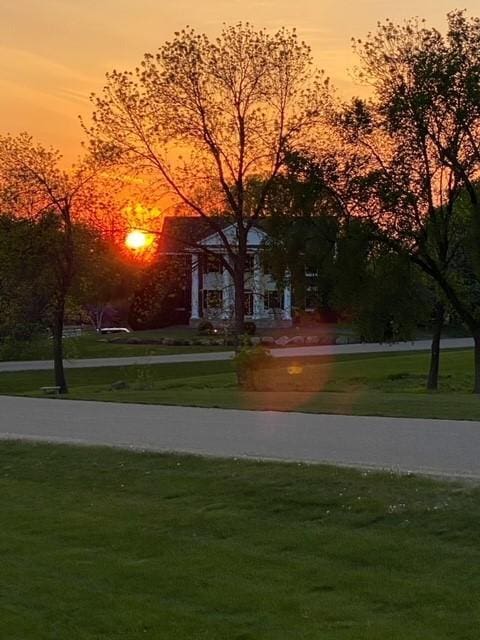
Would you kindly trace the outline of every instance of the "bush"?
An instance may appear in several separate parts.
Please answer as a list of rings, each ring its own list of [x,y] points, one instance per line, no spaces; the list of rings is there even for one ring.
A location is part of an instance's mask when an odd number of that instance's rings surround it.
[[[256,385],[255,374],[260,370],[269,367],[273,359],[268,350],[260,346],[250,348],[244,348],[238,352],[233,361],[235,367],[238,383],[241,388],[248,390],[256,390]]]
[[[203,320],[199,323],[198,328],[198,333],[201,335],[210,335],[213,331],[213,326],[211,322],[204,320]]]
[[[244,330],[245,334],[251,336],[255,335],[256,331],[256,325],[254,322],[250,321],[246,321],[244,324]]]

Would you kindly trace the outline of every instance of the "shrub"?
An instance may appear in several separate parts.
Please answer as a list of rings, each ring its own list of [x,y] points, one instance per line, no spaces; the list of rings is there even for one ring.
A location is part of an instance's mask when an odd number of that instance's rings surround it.
[[[213,331],[213,326],[211,322],[204,320],[203,320],[199,323],[198,328],[198,333],[201,335],[210,335]]]
[[[244,324],[244,330],[245,334],[251,336],[255,335],[256,331],[256,325],[254,322],[250,321],[246,321]]]
[[[250,348],[244,348],[238,352],[233,361],[235,368],[239,386],[247,390],[256,390],[256,385],[255,374],[260,370],[268,367],[271,363],[273,359],[268,350],[260,346]]]

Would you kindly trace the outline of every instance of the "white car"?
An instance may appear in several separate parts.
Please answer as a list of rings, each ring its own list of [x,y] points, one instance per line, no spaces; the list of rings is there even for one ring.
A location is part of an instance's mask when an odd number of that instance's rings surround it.
[[[100,331],[101,334],[125,333],[130,333],[129,329],[125,327],[108,327],[104,328],[101,328]]]

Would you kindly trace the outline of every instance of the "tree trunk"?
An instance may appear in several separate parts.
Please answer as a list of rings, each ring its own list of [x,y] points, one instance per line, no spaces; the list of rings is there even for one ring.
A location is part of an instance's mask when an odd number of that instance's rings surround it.
[[[238,337],[242,335],[244,331],[245,309],[245,271],[247,256],[247,233],[240,223],[237,225],[238,241],[238,253],[234,262],[234,272],[235,302],[234,306],[235,310],[235,330],[237,346],[238,346]]]
[[[63,362],[63,338],[64,316],[64,299],[58,303],[54,313],[54,317],[52,325],[53,343],[55,385],[59,388],[59,393],[64,394],[68,393],[68,389]]]
[[[480,331],[477,330],[473,335],[475,347],[474,345],[474,386],[473,393],[480,394]]]
[[[427,390],[438,390],[438,383],[440,360],[440,344],[441,336],[444,324],[445,314],[445,309],[442,302],[437,302],[435,305],[434,330],[432,339],[430,365],[427,383]]]
[[[239,270],[235,269],[234,281],[235,295],[235,302],[234,306],[235,310],[235,332],[236,340],[238,343],[238,338],[243,334],[244,330],[245,304],[245,292],[244,271],[243,269]]]

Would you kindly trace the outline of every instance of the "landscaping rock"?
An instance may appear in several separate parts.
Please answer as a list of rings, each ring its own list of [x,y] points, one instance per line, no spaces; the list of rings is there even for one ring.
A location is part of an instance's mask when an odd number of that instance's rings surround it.
[[[287,346],[290,340],[291,339],[287,336],[281,336],[275,340],[275,345],[280,347],[284,347]]]
[[[263,345],[269,346],[273,346],[275,344],[275,340],[273,337],[267,336],[263,336],[265,337],[261,337],[260,342]]]
[[[298,335],[300,336],[295,336],[290,338],[288,341],[288,346],[302,346],[305,344],[305,340],[304,336]]]
[[[306,336],[305,339],[305,345],[311,346],[315,346],[320,344],[320,340],[319,336],[315,336],[311,335],[313,336]]]
[[[263,340],[259,337],[251,337],[251,342],[252,346],[257,346],[261,344],[261,340]]]
[[[351,337],[349,336],[341,335],[336,337],[335,344],[339,344],[340,345],[345,344],[349,344],[353,341]]]

